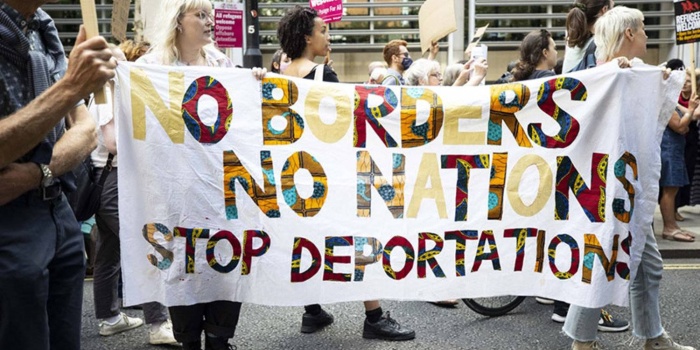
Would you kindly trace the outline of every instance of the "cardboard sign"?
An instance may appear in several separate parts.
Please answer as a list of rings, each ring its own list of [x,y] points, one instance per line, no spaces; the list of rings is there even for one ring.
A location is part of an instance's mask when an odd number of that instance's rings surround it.
[[[474,49],[479,43],[489,25],[487,24],[486,26],[478,28],[474,35],[472,40],[469,44],[465,50],[465,52],[473,52]]]
[[[214,34],[215,40],[219,48],[243,48],[243,38],[244,40],[243,30],[244,10],[242,4],[235,4],[215,3],[214,20]]]
[[[325,23],[330,23],[339,21],[342,19],[343,9],[342,0],[309,0],[309,6],[317,11],[319,17],[322,18]]]
[[[427,0],[421,7],[419,11],[419,28],[421,49],[421,53],[424,53],[430,49],[432,42],[438,41],[449,34],[455,32],[457,29],[454,6],[454,2],[441,0]]]
[[[696,42],[700,40],[700,0],[674,0],[676,32],[676,44],[678,45]]]
[[[122,42],[127,40],[126,34],[126,30],[129,17],[129,12],[130,4],[131,0],[114,0],[112,11],[111,34],[117,39]]]

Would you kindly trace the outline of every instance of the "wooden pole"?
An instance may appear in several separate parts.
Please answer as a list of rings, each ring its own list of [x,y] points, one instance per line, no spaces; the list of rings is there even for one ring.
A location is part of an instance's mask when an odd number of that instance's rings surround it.
[[[692,93],[690,94],[696,94],[697,90],[696,71],[695,69],[696,65],[696,56],[695,45],[694,43],[690,43],[690,57],[691,61],[690,63],[691,75]]]
[[[326,55],[325,60],[328,62],[332,61],[331,60],[330,51],[331,53],[330,48]],[[327,31],[330,32],[331,28],[331,23],[327,23]]]
[[[95,4],[93,0],[80,0],[83,23],[86,31],[87,39],[89,39],[99,35]],[[104,87],[94,92],[95,99],[95,103],[100,104],[106,104],[105,91],[104,93]]]

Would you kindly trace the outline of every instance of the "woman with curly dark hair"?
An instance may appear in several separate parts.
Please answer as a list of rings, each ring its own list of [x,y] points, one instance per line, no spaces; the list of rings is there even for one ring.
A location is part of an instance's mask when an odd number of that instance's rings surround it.
[[[557,56],[556,45],[552,37],[550,32],[544,29],[531,31],[523,40],[520,46],[520,58],[512,72],[514,81],[518,81],[542,78],[555,75],[553,69],[557,62]]]
[[[328,82],[339,82],[337,75],[328,64],[318,64],[313,61],[318,56],[326,56],[330,51],[330,38],[327,26],[322,19],[318,16],[316,10],[296,6],[285,14],[278,26],[278,35],[282,49],[292,61],[283,74],[304,79],[321,80]],[[385,315],[378,301],[364,301],[366,317],[363,330],[363,338],[370,339],[397,340],[410,340],[415,338],[415,332],[402,326],[391,317],[388,311]],[[318,304],[305,306],[305,312],[302,318],[301,333],[313,333],[333,323],[334,319],[332,315],[321,308]]]
[[[277,32],[282,49],[291,61],[285,72],[286,75],[309,79],[314,79],[315,72],[319,65],[313,61],[318,56],[326,56],[330,51],[330,38],[327,26],[314,10],[297,6],[287,13],[280,21]],[[323,64],[323,81],[332,82],[339,82],[336,74],[328,64]]]

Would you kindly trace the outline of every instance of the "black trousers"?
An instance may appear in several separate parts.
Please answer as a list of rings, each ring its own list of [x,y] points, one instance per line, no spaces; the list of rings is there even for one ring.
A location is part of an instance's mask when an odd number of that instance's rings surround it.
[[[180,343],[200,341],[202,330],[218,337],[231,338],[234,336],[239,316],[241,305],[239,302],[222,301],[213,301],[215,302],[203,303],[187,306],[181,306],[169,307],[175,339]]]
[[[45,350],[80,350],[83,285],[85,270],[84,243],[82,232],[64,196],[50,201],[42,201],[36,194],[26,194],[0,208],[0,349]]]
[[[94,301],[96,318],[103,319],[120,315],[118,294],[119,278],[121,269],[120,258],[119,220],[118,199],[118,185],[117,168],[115,167],[108,175],[105,181],[101,198],[101,205],[96,215],[97,232],[94,273]],[[168,317],[167,308],[158,302],[150,302],[142,305],[146,325],[166,321]],[[95,176],[99,178],[102,170],[99,170]]]

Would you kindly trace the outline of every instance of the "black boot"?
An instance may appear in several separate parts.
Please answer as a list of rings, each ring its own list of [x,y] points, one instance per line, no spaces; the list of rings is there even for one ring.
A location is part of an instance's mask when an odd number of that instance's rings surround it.
[[[211,337],[207,335],[205,338],[205,350],[235,350],[234,346],[228,343],[229,338],[221,337]]]
[[[324,310],[321,309],[321,312],[315,315],[313,315],[307,312],[303,314],[301,330],[302,333],[313,333],[333,323],[334,319],[332,315]]]
[[[182,349],[185,350],[201,350],[201,341],[197,340],[199,341],[187,342],[183,342],[182,345]]]
[[[363,338],[368,339],[377,339],[394,341],[411,340],[415,338],[415,332],[412,330],[402,326],[396,321],[390,317],[390,313],[386,311],[386,314],[378,321],[372,324],[367,318],[364,323]]]

